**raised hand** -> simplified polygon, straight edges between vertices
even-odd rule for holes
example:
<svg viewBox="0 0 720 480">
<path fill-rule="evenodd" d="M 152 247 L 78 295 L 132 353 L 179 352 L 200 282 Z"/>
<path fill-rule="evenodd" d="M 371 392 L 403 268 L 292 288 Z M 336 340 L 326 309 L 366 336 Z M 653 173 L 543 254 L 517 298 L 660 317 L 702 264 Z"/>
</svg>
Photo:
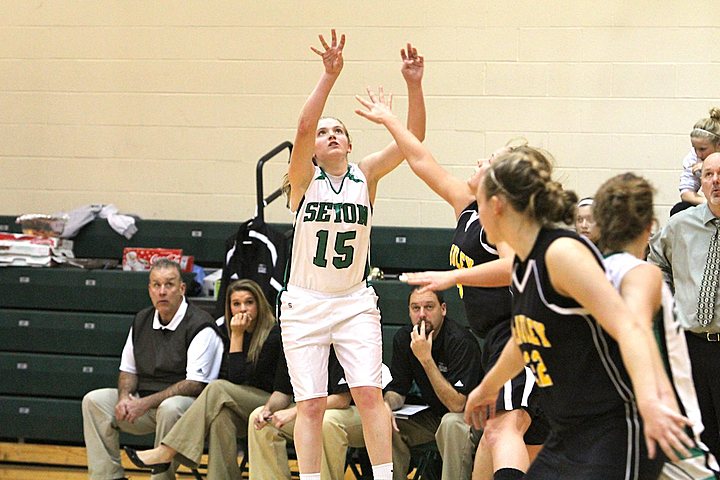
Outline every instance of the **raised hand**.
<svg viewBox="0 0 720 480">
<path fill-rule="evenodd" d="M 428 333 L 426 330 L 426 322 L 422 320 L 411 330 L 411 342 L 410 344 L 411 350 L 417 359 L 422 363 L 425 361 L 432 359 L 432 350 L 433 338 L 432 333 Z"/>
<path fill-rule="evenodd" d="M 343 67 L 344 63 L 342 53 L 345 42 L 345 36 L 343 33 L 338 44 L 336 30 L 332 28 L 331 33 L 331 43 L 329 46 L 321 33 L 319 39 L 324 51 L 323 51 L 311 46 L 311 50 L 322 57 L 326 73 L 332 75 L 339 75 Z"/>
<path fill-rule="evenodd" d="M 424 57 L 417 54 L 417 49 L 412 46 L 409 42 L 406 49 L 401 49 L 401 56 L 403 63 L 401 70 L 402 75 L 407 83 L 419 83 L 422 79 L 424 71 Z"/>
<path fill-rule="evenodd" d="M 379 86 L 377 95 L 368 87 L 367 90 L 369 101 L 356 95 L 356 98 L 366 109 L 356 109 L 355 113 L 375 123 L 382 124 L 388 120 L 396 117 L 392 112 L 392 94 L 389 94 L 386 99 L 383 87 Z"/>
</svg>

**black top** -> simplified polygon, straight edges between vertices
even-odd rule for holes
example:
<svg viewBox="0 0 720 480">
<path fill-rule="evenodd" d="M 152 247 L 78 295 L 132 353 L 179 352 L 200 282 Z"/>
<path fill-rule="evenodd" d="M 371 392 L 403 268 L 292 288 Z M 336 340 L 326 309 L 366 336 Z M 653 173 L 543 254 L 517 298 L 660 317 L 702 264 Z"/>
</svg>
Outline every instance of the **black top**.
<svg viewBox="0 0 720 480">
<path fill-rule="evenodd" d="M 496 247 L 488 242 L 477 213 L 477 202 L 472 202 L 459 216 L 450 251 L 450 263 L 455 269 L 468 268 L 498 259 L 499 257 Z M 467 320 L 472 329 L 482 338 L 486 336 L 489 330 L 500 323 L 509 321 L 510 317 L 511 299 L 509 287 L 486 288 L 463 286 L 457 286 L 465 307 Z"/>
<path fill-rule="evenodd" d="M 349 391 L 349 387 L 344 377 L 344 371 L 337 358 L 334 350 L 331 346 L 328 364 L 328 395 L 344 393 Z M 285 355 L 281 349 L 273 384 L 273 390 L 289 395 L 293 395 L 293 391 Z"/>
<path fill-rule="evenodd" d="M 282 349 L 282 344 L 279 326 L 275 325 L 269 332 L 260 352 L 256 362 L 252 363 L 248 360 L 247 355 L 253 333 L 246 332 L 243 338 L 243 352 L 229 353 L 227 375 L 227 380 L 239 385 L 249 385 L 271 393 L 273 389 L 273 377 L 278 364 Z"/>
<path fill-rule="evenodd" d="M 161 391 L 178 382 L 186 379 L 187 355 L 187 350 L 195 336 L 202 330 L 206 328 L 212 328 L 222 338 L 221 334 L 212 317 L 207 312 L 189 303 L 185 315 L 175 330 L 161 329 L 156 330 L 152 328 L 155 308 L 151 307 L 142 310 L 135 316 L 132 326 L 132 340 L 138 380 L 137 390 L 141 392 L 150 393 Z"/>
<path fill-rule="evenodd" d="M 573 299 L 559 294 L 552 288 L 545 261 L 545 252 L 555 240 L 565 237 L 573 238 L 590 250 L 602 267 L 602 257 L 588 240 L 566 229 L 542 229 L 527 259 L 523 263 L 516 255 L 512 280 L 513 302 L 513 316 L 512 327 L 513 337 L 519 345 L 527 366 L 533 370 L 540 393 L 541 406 L 556 431 L 560 432 L 567 428 L 582 428 L 583 422 L 608 416 L 625 416 L 629 411 L 628 422 L 640 422 L 629 377 L 621 358 L 618 345 L 588 312 Z"/>
<path fill-rule="evenodd" d="M 481 378 L 480 349 L 478 343 L 469 330 L 460 326 L 447 316 L 439 333 L 433 342 L 431 354 L 443 376 L 459 392 L 466 395 L 479 384 Z M 414 381 L 420 390 L 422 401 L 426 402 L 434 413 L 440 417 L 449 411 L 436 395 L 431 383 L 419 361 L 410 348 L 412 325 L 408 324 L 397 331 L 393 340 L 393 352 L 390 370 L 393 378 L 386 389 L 407 397 Z"/>
</svg>

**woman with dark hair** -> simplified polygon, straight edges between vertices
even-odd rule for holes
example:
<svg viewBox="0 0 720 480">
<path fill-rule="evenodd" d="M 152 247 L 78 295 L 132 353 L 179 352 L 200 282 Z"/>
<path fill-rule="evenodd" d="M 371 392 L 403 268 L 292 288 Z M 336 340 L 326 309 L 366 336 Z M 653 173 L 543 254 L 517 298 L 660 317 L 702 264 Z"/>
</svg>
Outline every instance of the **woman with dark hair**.
<svg viewBox="0 0 720 480">
<path fill-rule="evenodd" d="M 690 456 L 674 462 L 665 464 L 661 478 L 667 480 L 686 478 L 691 479 L 715 479 L 718 467 L 716 461 L 699 438 L 704 429 L 693 379 L 687 344 L 682 327 L 673 312 L 673 296 L 668 286 L 664 283 L 661 270 L 644 260 L 649 238 L 655 222 L 653 207 L 654 190 L 647 180 L 632 173 L 625 173 L 608 179 L 598 190 L 594 207 L 599 233 L 599 245 L 606 256 L 605 263 L 607 276 L 637 317 L 645 320 L 645 326 L 652 330 L 662 358 L 654 363 L 659 381 L 664 382 L 666 372 L 671 380 L 671 385 L 664 389 L 677 398 L 683 412 L 692 422 L 692 427 L 688 431 L 695 443 Z"/>
<path fill-rule="evenodd" d="M 272 310 L 259 285 L 251 280 L 244 279 L 235 281 L 228 286 L 226 298 L 224 322 L 229 338 L 229 351 L 222 374 L 223 379 L 212 382 L 208 385 L 156 448 L 139 452 L 126 446 L 125 451 L 136 466 L 150 469 L 155 473 L 165 472 L 176 455 L 180 462 L 190 467 L 195 467 L 200 463 L 207 437 L 209 446 L 208 479 L 240 478 L 241 473 L 237 463 L 237 437 L 247 436 L 248 417 L 254 409 L 265 404 L 273 389 L 273 382 L 282 347 L 279 329 Z"/>
<path fill-rule="evenodd" d="M 491 241 L 507 241 L 515 251 L 512 279 L 512 335 L 498 361 L 468 398 L 465 417 L 478 427 L 494 414 L 496 395 L 502 385 L 525 367 L 533 369 L 540 392 L 540 405 L 553 430 L 523 479 L 655 479 L 660 472 L 664 458 L 658 447 L 674 461 L 678 452 L 684 456 L 692 443 L 683 430 L 690 421 L 680 414 L 674 398 L 667 393 L 667 378 L 662 380 L 654 366 L 657 358 L 649 331 L 628 307 L 606 278 L 599 253 L 589 241 L 569 230 L 553 227 L 556 222 L 572 223 L 577 196 L 552 179 L 552 164 L 548 154 L 532 147 L 521 147 L 492 162 L 480 183 L 477 194 L 479 216 Z"/>
</svg>

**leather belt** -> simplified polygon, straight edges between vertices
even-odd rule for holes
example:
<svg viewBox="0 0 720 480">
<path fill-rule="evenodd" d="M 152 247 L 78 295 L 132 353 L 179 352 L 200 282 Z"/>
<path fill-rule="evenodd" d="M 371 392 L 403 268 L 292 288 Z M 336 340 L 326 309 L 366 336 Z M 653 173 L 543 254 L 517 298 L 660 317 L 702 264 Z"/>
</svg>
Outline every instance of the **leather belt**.
<svg viewBox="0 0 720 480">
<path fill-rule="evenodd" d="M 720 332 L 688 332 L 707 341 L 708 342 L 720 342 Z"/>
</svg>

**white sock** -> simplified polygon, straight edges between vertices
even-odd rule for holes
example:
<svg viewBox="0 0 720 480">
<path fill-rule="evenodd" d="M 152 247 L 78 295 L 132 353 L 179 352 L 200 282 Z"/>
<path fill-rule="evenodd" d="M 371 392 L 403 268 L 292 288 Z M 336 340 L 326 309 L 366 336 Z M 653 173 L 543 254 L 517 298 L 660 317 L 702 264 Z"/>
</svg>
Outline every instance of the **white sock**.
<svg viewBox="0 0 720 480">
<path fill-rule="evenodd" d="M 373 476 L 375 480 L 392 480 L 393 476 L 393 462 L 384 464 L 377 465 L 373 465 L 372 468 Z"/>
<path fill-rule="evenodd" d="M 320 473 L 306 474 L 302 474 L 301 472 L 300 476 L 300 480 L 321 480 L 321 475 Z"/>
</svg>

